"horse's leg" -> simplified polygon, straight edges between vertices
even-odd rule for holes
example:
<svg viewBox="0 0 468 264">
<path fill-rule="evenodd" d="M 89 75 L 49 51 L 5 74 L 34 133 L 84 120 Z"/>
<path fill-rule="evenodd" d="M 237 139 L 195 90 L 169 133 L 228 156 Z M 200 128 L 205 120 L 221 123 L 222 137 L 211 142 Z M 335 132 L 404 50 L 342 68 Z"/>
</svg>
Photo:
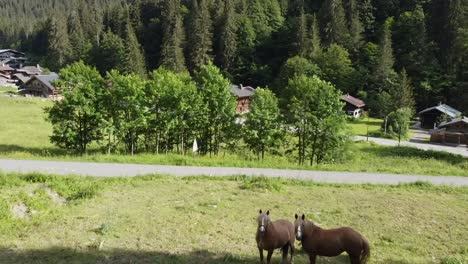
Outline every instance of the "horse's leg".
<svg viewBox="0 0 468 264">
<path fill-rule="evenodd" d="M 262 263 L 263 264 L 264 262 L 263 249 L 259 248 L 257 249 L 259 249 L 260 259 L 260 263 Z"/>
<path fill-rule="evenodd" d="M 287 264 L 287 259 L 289 247 L 289 243 L 287 243 L 284 247 L 283 245 L 282 252 L 282 262 L 283 264 Z"/>
<path fill-rule="evenodd" d="M 269 250 L 267 256 L 267 264 L 270 264 L 271 258 L 274 251 L 273 250 Z"/>
<path fill-rule="evenodd" d="M 293 263 L 293 257 L 295 252 L 295 248 L 294 243 L 290 243 L 289 246 L 290 244 L 290 250 L 291 254 L 290 261 L 291 264 Z"/>
<path fill-rule="evenodd" d="M 313 254 L 309 255 L 310 264 L 316 264 L 316 255 L 311 255 Z"/>
<path fill-rule="evenodd" d="M 360 261 L 360 256 L 353 255 L 349 255 L 350 260 L 351 264 L 361 264 Z"/>
</svg>

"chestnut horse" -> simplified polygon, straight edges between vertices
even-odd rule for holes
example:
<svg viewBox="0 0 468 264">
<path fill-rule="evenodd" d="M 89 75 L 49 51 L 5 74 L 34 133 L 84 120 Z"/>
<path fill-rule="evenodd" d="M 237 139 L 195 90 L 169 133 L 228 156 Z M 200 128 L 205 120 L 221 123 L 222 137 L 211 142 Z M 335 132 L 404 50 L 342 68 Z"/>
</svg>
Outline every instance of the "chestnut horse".
<svg viewBox="0 0 468 264">
<path fill-rule="evenodd" d="M 347 252 L 349 256 L 351 264 L 366 264 L 370 256 L 369 242 L 361 234 L 349 227 L 343 227 L 335 229 L 325 230 L 319 227 L 312 222 L 305 219 L 305 215 L 299 218 L 297 214 L 295 216 L 295 229 L 296 239 L 302 242 L 303 250 L 309 255 L 310 263 L 315 264 L 316 262 L 316 256 L 323 256 L 332 257 L 337 256 L 344 252 Z"/>
<path fill-rule="evenodd" d="M 269 264 L 271 260 L 272 255 L 275 249 L 281 248 L 282 252 L 282 263 L 287 263 L 288 250 L 291 249 L 291 255 L 290 262 L 292 263 L 293 259 L 295 238 L 294 225 L 290 221 L 284 220 L 279 220 L 272 222 L 269 215 L 269 210 L 265 213 L 260 210 L 257 218 L 258 226 L 256 234 L 256 240 L 258 248 L 260 255 L 260 260 L 262 264 L 264 263 L 263 250 L 265 250 L 268 252 L 267 259 L 267 263 Z"/>
</svg>

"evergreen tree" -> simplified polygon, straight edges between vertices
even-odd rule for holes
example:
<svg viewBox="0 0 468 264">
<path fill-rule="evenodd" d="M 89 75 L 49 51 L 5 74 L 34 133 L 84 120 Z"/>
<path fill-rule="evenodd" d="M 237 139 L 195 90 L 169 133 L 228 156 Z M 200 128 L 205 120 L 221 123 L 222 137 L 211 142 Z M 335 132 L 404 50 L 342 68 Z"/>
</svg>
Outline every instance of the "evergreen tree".
<svg viewBox="0 0 468 264">
<path fill-rule="evenodd" d="M 392 94 L 394 105 L 394 109 L 405 108 L 413 110 L 415 109 L 415 102 L 413 94 L 413 89 L 411 85 L 411 81 L 409 79 L 405 69 L 404 70 L 404 67 L 399 76 L 399 81 L 398 85 L 396 85 L 394 91 L 393 89 Z"/>
<path fill-rule="evenodd" d="M 359 6 L 359 12 L 362 23 L 362 25 L 366 38 L 366 39 L 370 39 L 374 36 L 375 30 L 375 25 L 374 8 L 372 4 L 372 0 L 361 0 Z"/>
<path fill-rule="evenodd" d="M 87 40 L 84 35 L 83 29 L 81 23 L 79 15 L 77 12 L 71 12 L 68 22 L 68 31 L 71 43 L 73 43 L 72 48 L 72 56 L 73 60 L 84 60 L 86 61 L 90 59 L 86 58 L 91 47 L 90 43 Z"/>
<path fill-rule="evenodd" d="M 128 22 L 126 29 L 125 48 L 125 52 L 123 69 L 125 73 L 135 73 L 141 76 L 145 76 L 146 74 L 145 58 L 143 54 L 143 51 L 139 43 L 131 25 Z"/>
<path fill-rule="evenodd" d="M 162 15 L 163 13 L 163 32 L 161 48 L 161 52 L 160 65 L 169 70 L 180 72 L 186 70 L 185 64 L 185 60 L 183 52 L 183 47 L 184 35 L 183 26 L 180 8 L 180 0 L 165 0 Z"/>
<path fill-rule="evenodd" d="M 349 38 L 349 31 L 346 25 L 346 20 L 345 13 L 343 5 L 342 0 L 325 0 L 320 11 L 321 13 L 321 21 L 324 38 L 326 45 L 331 45 L 332 43 L 336 43 L 342 45 L 346 45 Z"/>
<path fill-rule="evenodd" d="M 394 44 L 395 56 L 397 59 L 397 68 L 405 68 L 412 77 L 417 77 L 419 81 L 422 77 L 423 71 L 429 66 L 431 58 L 428 57 L 429 45 L 427 38 L 426 26 L 425 25 L 426 21 L 423 9 L 420 5 L 417 5 L 414 11 L 402 13 L 395 24 L 394 37 Z"/>
<path fill-rule="evenodd" d="M 69 38 L 66 25 L 65 18 L 59 15 L 55 15 L 49 19 L 47 24 L 49 29 L 47 38 L 48 42 L 48 47 L 47 51 L 48 55 L 47 60 L 47 65 L 51 70 L 56 71 L 60 69 L 64 66 L 70 61 L 72 53 L 72 49 Z"/>
<path fill-rule="evenodd" d="M 347 46 L 352 53 L 356 54 L 363 44 L 363 27 L 361 22 L 360 11 L 359 7 L 355 0 L 348 0 L 348 8 L 347 17 L 350 36 L 350 42 Z"/>
<path fill-rule="evenodd" d="M 388 82 L 392 76 L 393 78 L 395 73 L 393 68 L 394 64 L 394 60 L 392 44 L 392 38 L 391 27 L 393 23 L 393 19 L 388 19 L 383 26 L 379 46 L 377 63 L 374 70 L 374 76 L 378 83 L 382 84 Z"/>
<path fill-rule="evenodd" d="M 320 35 L 320 31 L 319 27 L 318 22 L 315 15 L 312 17 L 312 21 L 311 26 L 309 30 L 309 36 L 308 41 L 306 45 L 307 49 L 306 50 L 305 57 L 311 59 L 315 59 L 322 53 L 322 49 Z"/>
<path fill-rule="evenodd" d="M 248 0 L 247 3 L 246 13 L 251 21 L 254 30 L 258 40 L 264 40 L 270 36 L 272 32 L 276 31 L 283 25 L 284 19 L 282 15 L 281 8 L 278 0 Z"/>
<path fill-rule="evenodd" d="M 80 20 L 85 22 L 82 24 L 84 33 L 87 39 L 89 39 L 93 44 L 95 43 L 99 44 L 100 40 L 100 36 L 102 31 L 102 23 L 103 19 L 101 11 L 97 5 L 96 0 L 85 0 L 80 2 L 80 5 L 78 9 L 80 13 Z"/>
<path fill-rule="evenodd" d="M 455 72 L 460 63 L 463 63 L 463 59 L 465 54 L 458 52 L 462 49 L 457 49 L 457 45 L 460 40 L 467 40 L 462 38 L 464 29 L 465 31 L 468 24 L 468 2 L 461 0 L 451 0 L 450 3 L 448 18 L 449 18 L 448 24 L 447 26 L 449 42 L 450 49 L 448 51 L 448 58 L 447 65 L 451 72 Z M 466 42 L 461 42 L 465 44 L 466 46 Z"/>
<path fill-rule="evenodd" d="M 193 72 L 199 69 L 201 66 L 206 64 L 212 60 L 212 48 L 213 44 L 212 37 L 212 22 L 210 18 L 210 15 L 207 4 L 207 0 L 192 0 L 192 10 L 189 31 L 188 30 L 189 41 L 190 45 L 188 45 L 189 52 L 188 53 L 188 58 L 190 69 Z"/>
<path fill-rule="evenodd" d="M 295 30 L 294 40 L 292 44 L 292 48 L 291 55 L 296 55 L 304 57 L 306 57 L 307 54 L 309 49 L 308 44 L 310 43 L 309 38 L 308 32 L 308 28 L 306 16 L 303 11 L 302 11 L 299 16 L 293 19 L 294 23 L 294 32 Z"/>
<path fill-rule="evenodd" d="M 432 0 L 432 36 L 438 45 L 440 50 L 439 58 L 443 66 L 452 73 L 455 71 L 457 59 L 461 58 L 460 54 L 457 53 L 455 47 L 459 29 L 462 28 L 468 19 L 466 13 L 467 13 L 468 5 L 465 0 Z"/>
<path fill-rule="evenodd" d="M 225 70 L 229 69 L 233 65 L 236 55 L 238 51 L 237 34 L 237 24 L 236 22 L 234 5 L 232 0 L 226 0 L 224 6 L 224 13 L 222 17 L 219 46 L 217 55 L 219 63 Z"/>
</svg>

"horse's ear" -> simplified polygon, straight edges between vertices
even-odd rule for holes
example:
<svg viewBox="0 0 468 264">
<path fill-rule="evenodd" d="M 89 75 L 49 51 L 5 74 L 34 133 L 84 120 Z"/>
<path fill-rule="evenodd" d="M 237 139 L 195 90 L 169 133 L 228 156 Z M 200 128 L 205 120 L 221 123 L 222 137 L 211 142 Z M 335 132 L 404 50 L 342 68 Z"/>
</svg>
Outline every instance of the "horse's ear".
<svg viewBox="0 0 468 264">
<path fill-rule="evenodd" d="M 296 213 L 295 215 L 295 219 L 298 219 L 298 215 Z"/>
<path fill-rule="evenodd" d="M 302 220 L 305 220 L 305 215 L 303 213 L 302 217 Z"/>
<path fill-rule="evenodd" d="M 260 214 L 262 214 L 262 210 L 260 208 L 259 213 Z"/>
<path fill-rule="evenodd" d="M 269 209 L 266 214 L 269 215 Z"/>
</svg>

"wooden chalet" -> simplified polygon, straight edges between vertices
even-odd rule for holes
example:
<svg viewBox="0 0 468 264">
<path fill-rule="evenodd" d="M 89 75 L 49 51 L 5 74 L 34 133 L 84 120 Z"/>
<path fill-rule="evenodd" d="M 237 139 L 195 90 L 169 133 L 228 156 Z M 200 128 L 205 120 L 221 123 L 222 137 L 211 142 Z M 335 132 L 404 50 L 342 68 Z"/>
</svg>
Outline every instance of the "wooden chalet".
<svg viewBox="0 0 468 264">
<path fill-rule="evenodd" d="M 359 118 L 362 114 L 366 105 L 363 101 L 348 94 L 341 96 L 341 101 L 345 102 L 344 110 L 347 114 L 347 115 L 351 116 L 355 118 Z"/>
<path fill-rule="evenodd" d="M 15 69 L 23 67 L 26 61 L 25 54 L 21 52 L 11 49 L 0 49 L 0 64 L 3 65 L 7 65 Z"/>
<path fill-rule="evenodd" d="M 17 73 L 21 74 L 27 77 L 30 77 L 34 75 L 43 75 L 44 71 L 43 72 L 42 66 L 41 68 L 39 64 L 35 66 L 26 66 L 16 70 L 16 74 Z"/>
<path fill-rule="evenodd" d="M 239 114 L 245 114 L 249 112 L 250 110 L 250 106 L 251 98 L 255 92 L 255 88 L 248 86 L 244 86 L 240 85 L 240 86 L 236 85 L 232 85 L 231 88 L 231 93 L 237 97 L 237 103 L 236 112 Z"/>
<path fill-rule="evenodd" d="M 12 73 L 14 72 L 14 69 L 7 65 L 3 64 L 1 65 L 0 66 L 0 87 L 15 87 L 15 82 L 12 77 Z"/>
<path fill-rule="evenodd" d="M 462 144 L 468 144 L 468 117 L 459 117 L 461 118 L 456 118 L 450 121 L 444 122 L 439 125 L 437 129 L 431 131 L 431 142 L 445 143 Z"/>
<path fill-rule="evenodd" d="M 421 123 L 421 128 L 431 129 L 435 129 L 444 121 L 442 117 L 445 115 L 449 120 L 451 120 L 461 116 L 461 112 L 445 104 L 439 104 L 439 105 L 432 107 L 426 109 L 418 113 L 420 117 Z"/>
<path fill-rule="evenodd" d="M 35 75 L 33 76 L 21 86 L 19 92 L 25 96 L 29 96 L 48 97 L 48 98 L 57 97 L 59 89 L 55 88 L 51 83 L 60 77 L 55 73 L 53 73 L 49 75 Z"/>
</svg>

